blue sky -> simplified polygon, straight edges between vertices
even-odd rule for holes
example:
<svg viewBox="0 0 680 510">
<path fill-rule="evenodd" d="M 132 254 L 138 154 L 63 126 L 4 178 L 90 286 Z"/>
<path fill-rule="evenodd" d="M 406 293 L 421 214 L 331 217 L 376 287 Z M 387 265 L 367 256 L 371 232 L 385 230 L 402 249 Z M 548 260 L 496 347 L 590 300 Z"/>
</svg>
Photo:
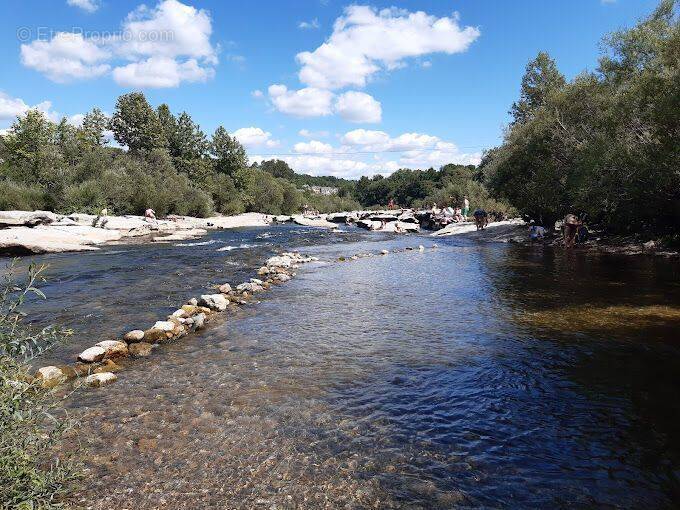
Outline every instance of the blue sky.
<svg viewBox="0 0 680 510">
<path fill-rule="evenodd" d="M 477 162 L 482 150 L 500 142 L 510 105 L 517 97 L 525 64 L 541 50 L 550 52 L 569 79 L 584 69 L 595 69 L 602 35 L 633 24 L 655 8 L 657 0 L 421 0 L 348 3 L 337 0 L 315 0 L 239 2 L 208 0 L 165 0 L 157 2 L 98 0 L 5 0 L 0 23 L 0 129 L 8 127 L 16 114 L 36 106 L 55 118 L 64 114 L 76 124 L 82 114 L 95 106 L 112 113 L 118 94 L 141 89 L 154 106 L 166 101 L 174 112 L 188 111 L 207 133 L 222 124 L 245 144 L 252 161 L 278 155 L 299 171 L 350 177 L 390 172 L 399 167 L 424 168 L 448 162 Z"/>
</svg>

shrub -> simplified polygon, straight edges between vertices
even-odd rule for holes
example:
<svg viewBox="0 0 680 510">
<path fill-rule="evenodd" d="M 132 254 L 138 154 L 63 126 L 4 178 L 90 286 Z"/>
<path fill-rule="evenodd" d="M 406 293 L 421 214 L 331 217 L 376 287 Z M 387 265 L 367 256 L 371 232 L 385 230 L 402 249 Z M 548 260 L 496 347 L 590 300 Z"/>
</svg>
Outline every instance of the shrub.
<svg viewBox="0 0 680 510">
<path fill-rule="evenodd" d="M 61 338 L 63 333 L 51 328 L 35 331 L 23 325 L 21 307 L 26 297 L 32 293 L 43 296 L 34 285 L 44 269 L 30 266 L 26 283 L 18 287 L 13 278 L 13 265 L 6 272 L 0 296 L 0 424 L 0 508 L 35 509 L 61 508 L 79 475 L 75 465 L 70 459 L 60 460 L 54 452 L 62 434 L 74 424 L 64 416 L 60 400 L 53 390 L 44 389 L 38 381 L 30 377 L 27 363 L 36 356 L 48 349 Z"/>
<path fill-rule="evenodd" d="M 38 185 L 26 185 L 10 181 L 2 181 L 0 184 L 0 210 L 35 210 L 44 208 L 44 192 Z"/>
</svg>

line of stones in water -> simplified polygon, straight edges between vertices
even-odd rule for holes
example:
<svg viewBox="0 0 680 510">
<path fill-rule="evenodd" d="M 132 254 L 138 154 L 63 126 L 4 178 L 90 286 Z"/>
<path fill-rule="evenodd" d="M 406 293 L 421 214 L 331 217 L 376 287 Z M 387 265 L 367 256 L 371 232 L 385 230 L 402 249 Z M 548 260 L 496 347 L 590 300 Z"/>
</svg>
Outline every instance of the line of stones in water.
<svg viewBox="0 0 680 510">
<path fill-rule="evenodd" d="M 283 284 L 296 275 L 295 269 L 301 264 L 320 260 L 316 257 L 301 256 L 298 252 L 286 252 L 269 258 L 257 273 L 260 278 L 251 278 L 249 282 L 242 283 L 234 289 L 227 283 L 218 286 L 219 293 L 205 294 L 189 300 L 165 319 L 157 321 L 152 327 L 146 330 L 132 330 L 125 334 L 121 340 L 104 340 L 80 353 L 75 364 L 45 366 L 37 370 L 35 377 L 39 379 L 44 387 L 53 388 L 64 383 L 75 381 L 79 386 L 99 387 L 114 383 L 117 379 L 116 373 L 123 368 L 114 361 L 129 357 L 146 357 L 158 346 L 181 338 L 202 329 L 216 314 L 226 311 L 229 304 L 242 305 L 247 304 L 254 294 L 268 290 L 273 285 Z M 382 250 L 378 253 L 365 252 L 347 257 L 338 257 L 337 262 L 353 261 L 362 258 L 388 254 L 389 250 Z M 393 250 L 394 253 L 415 250 L 412 246 L 401 249 Z M 426 249 L 421 244 L 417 249 L 422 252 Z"/>
</svg>

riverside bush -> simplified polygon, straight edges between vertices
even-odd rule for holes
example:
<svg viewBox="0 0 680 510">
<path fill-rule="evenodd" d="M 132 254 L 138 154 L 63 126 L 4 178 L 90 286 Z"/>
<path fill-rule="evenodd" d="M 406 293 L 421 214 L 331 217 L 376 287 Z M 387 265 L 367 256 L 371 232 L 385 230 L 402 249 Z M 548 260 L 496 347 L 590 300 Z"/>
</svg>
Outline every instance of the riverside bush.
<svg viewBox="0 0 680 510">
<path fill-rule="evenodd" d="M 62 508 L 79 475 L 76 465 L 68 457 L 60 459 L 54 452 L 64 432 L 73 426 L 73 422 L 64 414 L 60 399 L 53 390 L 43 388 L 39 381 L 30 377 L 28 363 L 62 338 L 65 333 L 52 328 L 37 330 L 27 327 L 23 322 L 22 305 L 27 297 L 32 294 L 44 297 L 35 285 L 45 267 L 29 267 L 26 282 L 18 286 L 13 278 L 14 268 L 11 264 L 5 274 L 0 296 L 0 509 L 51 509 Z"/>
</svg>

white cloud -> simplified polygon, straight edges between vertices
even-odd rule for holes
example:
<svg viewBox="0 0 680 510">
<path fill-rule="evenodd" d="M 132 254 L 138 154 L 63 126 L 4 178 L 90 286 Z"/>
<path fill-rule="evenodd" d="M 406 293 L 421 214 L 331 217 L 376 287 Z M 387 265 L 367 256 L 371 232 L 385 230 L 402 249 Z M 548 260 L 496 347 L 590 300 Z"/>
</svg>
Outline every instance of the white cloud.
<svg viewBox="0 0 680 510">
<path fill-rule="evenodd" d="M 0 91 L 0 120 L 12 120 L 17 116 L 23 114 L 31 108 L 20 98 L 13 98 L 5 93 Z"/>
<path fill-rule="evenodd" d="M 318 131 L 314 132 L 306 129 L 301 129 L 298 133 L 299 135 L 304 137 L 307 138 L 313 138 L 328 137 L 330 132 L 326 131 Z"/>
<path fill-rule="evenodd" d="M 59 32 L 49 41 L 37 40 L 21 46 L 22 63 L 26 66 L 41 72 L 53 81 L 62 82 L 98 77 L 110 73 L 120 85 L 139 87 L 175 87 L 184 82 L 204 81 L 214 76 L 219 48 L 211 45 L 212 23 L 208 12 L 182 3 L 177 0 L 162 0 L 153 9 L 143 5 L 131 12 L 123 22 L 120 34 L 97 37 L 85 37 L 80 33 Z M 235 55 L 232 60 L 239 61 Z"/>
<path fill-rule="evenodd" d="M 119 85 L 138 88 L 158 88 L 177 87 L 182 82 L 204 82 L 214 76 L 214 69 L 200 66 L 194 58 L 181 63 L 169 57 L 152 57 L 146 60 L 132 63 L 125 66 L 116 67 L 113 71 L 113 78 Z"/>
<path fill-rule="evenodd" d="M 30 107 L 22 98 L 14 98 L 5 93 L 0 90 L 0 121 L 12 121 L 18 116 L 23 115 L 28 111 L 32 109 L 37 110 L 45 114 L 47 118 L 53 121 L 57 121 L 60 117 L 59 113 L 51 109 L 52 105 L 51 101 L 43 101 Z"/>
<path fill-rule="evenodd" d="M 76 127 L 81 127 L 85 116 L 84 114 L 79 113 L 70 116 L 67 118 L 67 122 L 73 126 Z"/>
<path fill-rule="evenodd" d="M 271 138 L 271 133 L 256 127 L 244 127 L 236 130 L 233 135 L 240 143 L 246 147 L 262 147 L 262 146 L 270 148 L 278 146 L 280 142 Z"/>
<path fill-rule="evenodd" d="M 111 54 L 94 41 L 83 38 L 82 34 L 77 33 L 59 32 L 49 41 L 36 40 L 29 44 L 21 44 L 21 60 L 24 65 L 43 73 L 53 81 L 62 83 L 79 79 L 85 79 L 97 77 L 107 73 L 110 69 L 109 65 L 103 62 L 110 58 Z"/>
<path fill-rule="evenodd" d="M 77 7 L 91 13 L 96 11 L 100 6 L 98 0 L 67 0 L 67 4 L 70 6 Z"/>
<path fill-rule="evenodd" d="M 480 153 L 464 153 L 453 143 L 432 135 L 421 133 L 404 133 L 394 137 L 383 131 L 373 130 L 357 129 L 345 133 L 340 139 L 341 145 L 337 147 L 315 140 L 295 144 L 293 149 L 296 155 L 253 154 L 248 157 L 253 161 L 276 158 L 284 160 L 296 171 L 317 175 L 332 175 L 348 178 L 357 178 L 363 175 L 371 176 L 377 174 L 387 175 L 401 168 L 421 169 L 438 168 L 447 163 L 470 164 L 478 164 L 482 158 Z M 310 132 L 302 129 L 303 135 Z"/>
<path fill-rule="evenodd" d="M 331 115 L 332 111 L 332 101 L 334 94 L 330 91 L 314 88 L 305 88 L 298 90 L 288 90 L 285 85 L 275 84 L 268 88 L 269 96 L 275 108 L 281 112 L 300 117 L 310 117 Z"/>
<path fill-rule="evenodd" d="M 298 28 L 303 29 L 316 29 L 320 28 L 320 24 L 317 18 L 315 18 L 309 21 L 303 21 L 298 24 Z"/>
<path fill-rule="evenodd" d="M 440 52 L 451 54 L 465 51 L 480 34 L 479 29 L 469 26 L 461 29 L 456 15 L 438 18 L 420 11 L 412 13 L 401 9 L 384 9 L 379 11 L 371 7 L 354 5 L 346 8 L 343 15 L 336 20 L 331 36 L 313 52 L 301 52 L 295 57 L 301 66 L 299 73 L 300 81 L 311 87 L 333 89 L 349 86 L 363 87 L 371 76 L 382 69 L 391 70 L 405 65 L 404 59 Z"/>
<path fill-rule="evenodd" d="M 337 158 L 320 155 L 278 156 L 262 156 L 254 155 L 248 157 L 252 161 L 261 161 L 267 159 L 280 159 L 286 161 L 295 171 L 312 175 L 334 175 L 339 177 L 352 178 L 356 178 L 362 175 L 372 175 L 380 172 L 381 168 L 359 160 L 342 158 Z"/>
<path fill-rule="evenodd" d="M 258 99 L 262 98 L 264 94 L 263 93 L 261 90 L 254 90 L 251 92 L 251 96 Z"/>
<path fill-rule="evenodd" d="M 382 112 L 381 103 L 368 94 L 361 92 L 353 91 L 349 91 L 338 96 L 333 109 L 344 119 L 350 122 L 361 123 L 379 123 L 381 120 Z"/>
<path fill-rule="evenodd" d="M 294 151 L 298 153 L 309 154 L 320 154 L 333 152 L 333 148 L 330 144 L 324 143 L 316 140 L 312 140 L 309 142 L 300 142 L 294 145 Z"/>
</svg>

